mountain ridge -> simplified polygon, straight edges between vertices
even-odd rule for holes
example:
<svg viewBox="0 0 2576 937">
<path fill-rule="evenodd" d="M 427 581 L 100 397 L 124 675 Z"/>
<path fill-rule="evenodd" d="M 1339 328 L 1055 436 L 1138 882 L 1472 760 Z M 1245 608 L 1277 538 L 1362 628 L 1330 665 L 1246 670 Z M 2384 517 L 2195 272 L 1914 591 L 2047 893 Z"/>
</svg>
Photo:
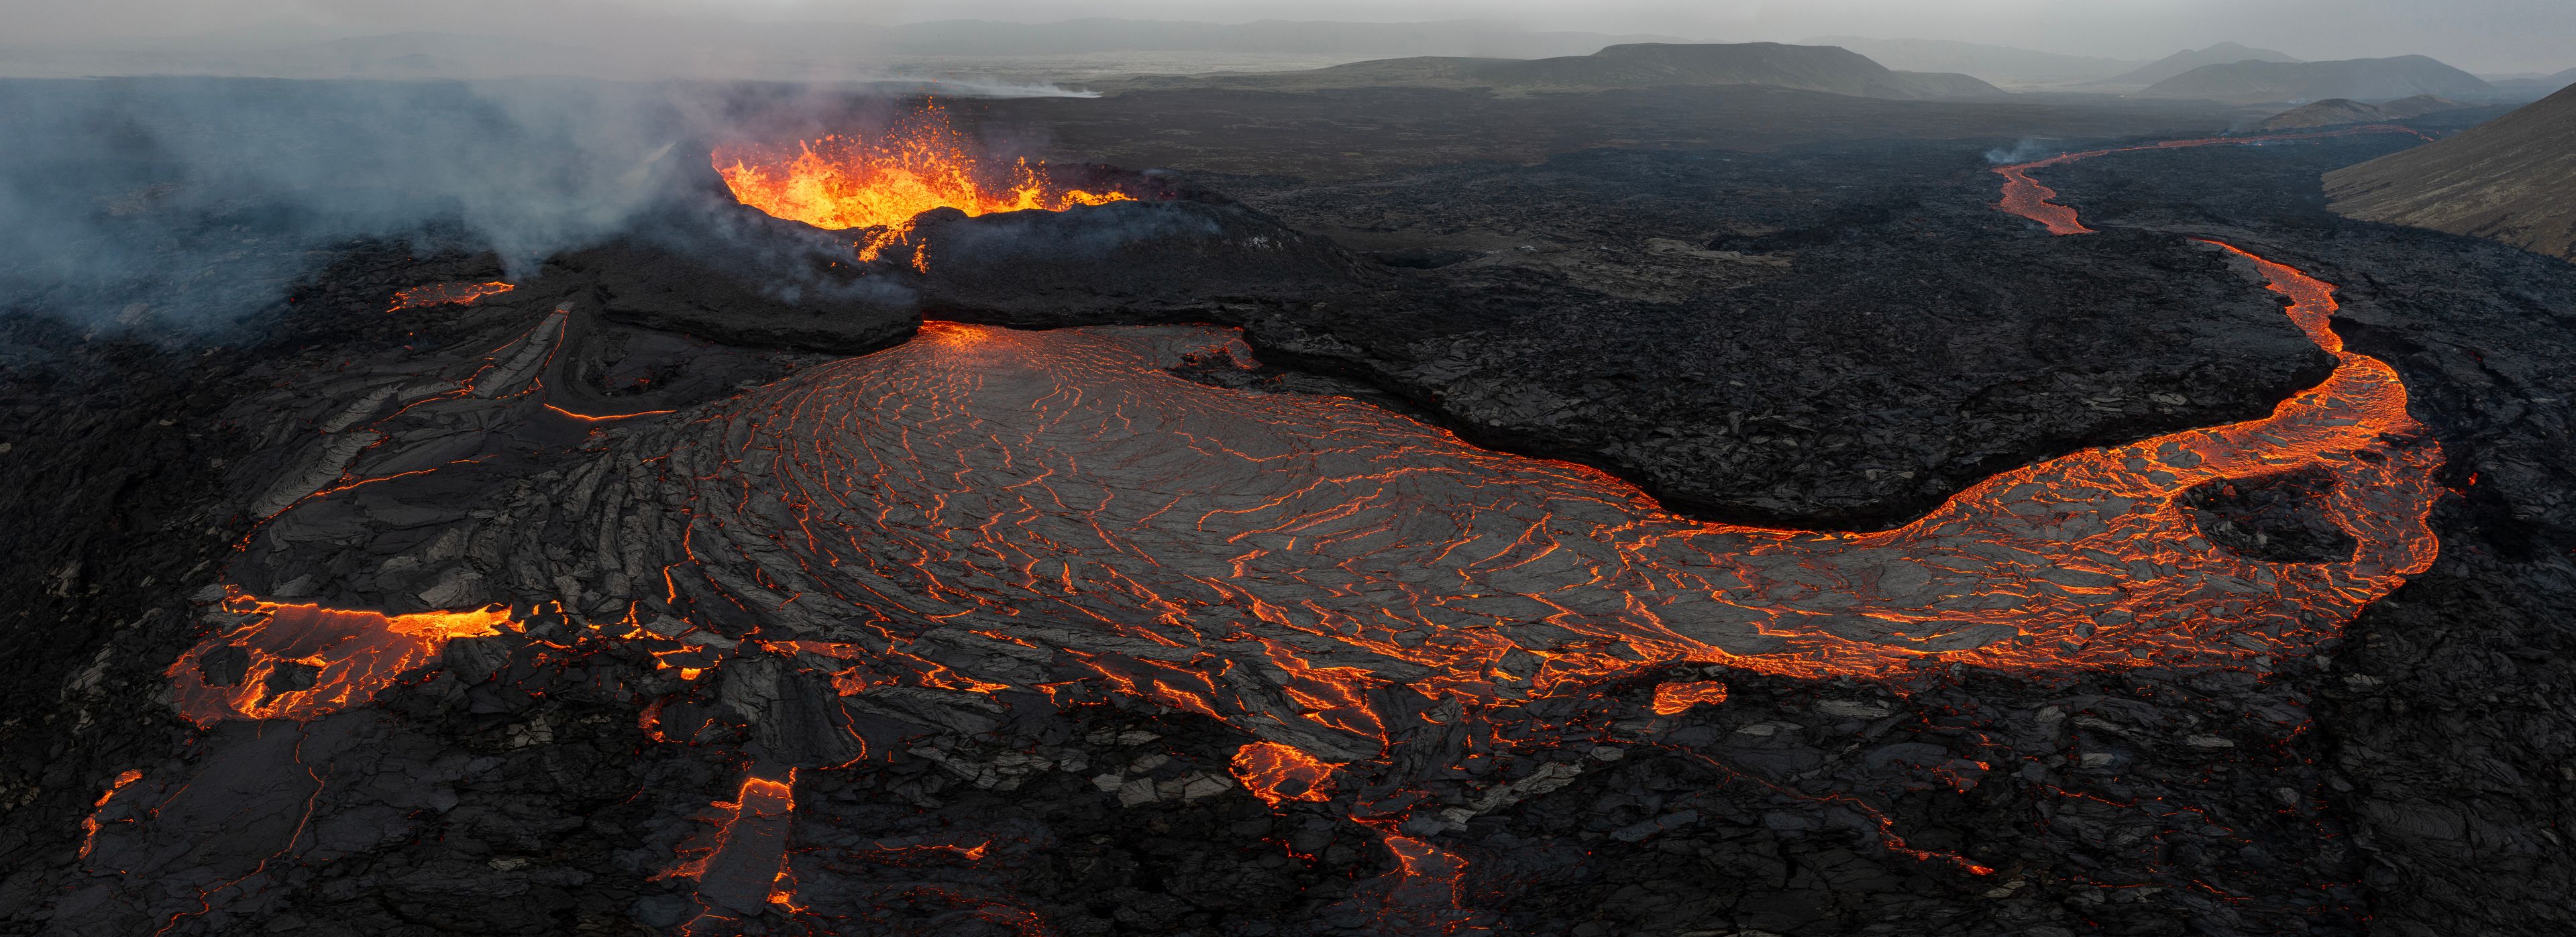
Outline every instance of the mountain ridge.
<svg viewBox="0 0 2576 937">
<path fill-rule="evenodd" d="M 2483 237 L 2576 262 L 2576 86 L 2450 138 L 2326 173 L 2322 179 L 2331 210 L 2350 217 Z"/>
</svg>

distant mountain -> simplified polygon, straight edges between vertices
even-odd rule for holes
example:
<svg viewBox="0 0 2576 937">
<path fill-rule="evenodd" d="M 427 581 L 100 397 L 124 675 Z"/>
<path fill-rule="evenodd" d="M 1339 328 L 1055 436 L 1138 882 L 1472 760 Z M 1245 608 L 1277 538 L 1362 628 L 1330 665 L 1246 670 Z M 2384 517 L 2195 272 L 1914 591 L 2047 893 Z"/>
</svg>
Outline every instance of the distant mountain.
<svg viewBox="0 0 2576 937">
<path fill-rule="evenodd" d="M 2263 122 L 2258 129 L 2266 131 L 2286 131 L 2343 125 L 2403 120 L 2436 112 L 2459 109 L 2470 105 L 2431 95 L 2421 95 L 2375 105 L 2341 98 L 2327 99 L 2300 106 Z"/>
<path fill-rule="evenodd" d="M 1608 45 L 1643 42 L 1687 42 L 1679 37 L 1655 35 L 1618 35 L 1582 32 L 1531 32 L 1499 22 L 1468 20 L 1397 23 L 1266 20 L 1242 24 L 1085 18 L 1049 23 L 1021 23 L 972 20 L 937 21 L 868 29 L 865 38 L 853 36 L 868 48 L 890 54 L 928 56 L 1064 55 L 1138 51 L 1335 54 L 1363 58 L 1430 56 L 1525 58 L 1590 54 Z"/>
<path fill-rule="evenodd" d="M 2247 61 L 2296 62 L 2301 61 L 2278 51 L 2248 47 L 2232 42 L 2223 42 L 2198 50 L 2184 50 L 2126 73 L 2098 82 L 2102 85 L 2144 87 L 2175 77 L 2201 67 Z"/>
<path fill-rule="evenodd" d="M 1113 84 L 1116 90 L 1168 87 L 1229 87 L 1274 90 L 1383 86 L 1486 88 L 1509 94 L 1688 85 L 1768 85 L 1865 97 L 1903 99 L 1987 98 L 2007 95 L 1992 85 L 1967 75 L 1894 71 L 1845 48 L 1767 43 L 1720 44 L 1639 43 L 1609 46 L 1592 55 L 1519 60 L 1452 57 L 1416 57 L 1360 62 L 1306 71 L 1136 78 Z"/>
<path fill-rule="evenodd" d="M 2514 98 L 2531 98 L 2544 97 L 2562 89 L 2576 84 L 2576 67 L 2550 75 L 2479 76 L 2502 94 Z"/>
<path fill-rule="evenodd" d="M 2475 235 L 2576 261 L 2576 88 L 2569 88 L 2453 137 L 2325 174 L 2325 188 L 2332 210 L 2351 217 Z"/>
<path fill-rule="evenodd" d="M 2234 103 L 2299 102 L 2336 98 L 2377 101 L 2430 94 L 2450 98 L 2483 99 L 2499 96 L 2496 89 L 2472 75 L 2425 56 L 2403 56 L 2391 58 L 2292 63 L 2253 61 L 2204 66 L 2157 83 L 2137 93 L 2145 97 L 2209 99 Z"/>
<path fill-rule="evenodd" d="M 2004 46 L 1942 40 L 1904 39 L 1881 39 L 1853 36 L 1833 36 L 1804 39 L 1801 44 L 1837 46 L 1855 51 L 1893 70 L 1963 73 L 1998 84 L 2047 84 L 2079 82 L 2123 74 L 2144 65 L 2144 61 L 2058 54 Z"/>
</svg>

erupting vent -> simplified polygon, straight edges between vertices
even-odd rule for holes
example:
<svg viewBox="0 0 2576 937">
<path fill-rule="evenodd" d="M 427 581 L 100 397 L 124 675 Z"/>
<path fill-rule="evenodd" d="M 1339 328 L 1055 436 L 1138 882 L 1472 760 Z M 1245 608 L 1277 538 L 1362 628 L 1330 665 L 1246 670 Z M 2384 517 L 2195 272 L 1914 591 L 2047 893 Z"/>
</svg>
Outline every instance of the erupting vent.
<svg viewBox="0 0 2576 937">
<path fill-rule="evenodd" d="M 969 215 L 1032 209 L 1054 211 L 1132 199 L 1125 193 L 1068 188 L 1050 181 L 1045 166 L 1020 158 L 1007 167 L 987 164 L 973 153 L 970 140 L 951 126 L 943 109 L 929 104 L 874 138 L 851 134 L 832 135 L 786 147 L 730 144 L 714 152 L 714 164 L 737 199 L 770 215 L 827 229 L 904 228 L 914 216 L 939 207 L 957 208 Z"/>
</svg>

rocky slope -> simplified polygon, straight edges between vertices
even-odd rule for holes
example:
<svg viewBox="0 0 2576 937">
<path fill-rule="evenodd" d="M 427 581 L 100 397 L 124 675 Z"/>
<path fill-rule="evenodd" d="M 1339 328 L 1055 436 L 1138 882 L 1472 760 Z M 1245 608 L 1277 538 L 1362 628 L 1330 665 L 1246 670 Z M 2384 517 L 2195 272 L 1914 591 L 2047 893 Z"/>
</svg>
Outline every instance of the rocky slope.
<svg viewBox="0 0 2576 937">
<path fill-rule="evenodd" d="M 2438 143 L 2330 172 L 2323 181 L 2334 211 L 2355 218 L 2401 224 L 2485 237 L 2553 256 L 2576 260 L 2576 89 L 2569 89 Z"/>
</svg>

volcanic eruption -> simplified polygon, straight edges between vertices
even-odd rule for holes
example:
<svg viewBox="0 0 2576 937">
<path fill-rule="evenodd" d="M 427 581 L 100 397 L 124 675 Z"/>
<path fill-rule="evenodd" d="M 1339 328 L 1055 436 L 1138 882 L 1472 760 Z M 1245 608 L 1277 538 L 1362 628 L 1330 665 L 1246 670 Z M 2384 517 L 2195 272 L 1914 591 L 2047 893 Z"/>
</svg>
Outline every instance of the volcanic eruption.
<svg viewBox="0 0 2576 937">
<path fill-rule="evenodd" d="M 868 229 L 871 234 L 858 246 L 861 261 L 874 261 L 884 247 L 901 239 L 916 215 L 938 208 L 954 208 L 970 216 L 1022 210 L 1060 211 L 1073 207 L 1132 200 L 1133 196 L 1114 190 L 1093 191 L 1056 182 L 1044 164 L 1017 157 L 1006 166 L 980 156 L 974 140 L 951 125 L 946 110 L 933 101 L 904 116 L 880 134 L 838 133 L 789 145 L 736 144 L 719 147 L 712 154 L 715 167 L 738 200 L 771 215 L 829 230 Z"/>
</svg>

